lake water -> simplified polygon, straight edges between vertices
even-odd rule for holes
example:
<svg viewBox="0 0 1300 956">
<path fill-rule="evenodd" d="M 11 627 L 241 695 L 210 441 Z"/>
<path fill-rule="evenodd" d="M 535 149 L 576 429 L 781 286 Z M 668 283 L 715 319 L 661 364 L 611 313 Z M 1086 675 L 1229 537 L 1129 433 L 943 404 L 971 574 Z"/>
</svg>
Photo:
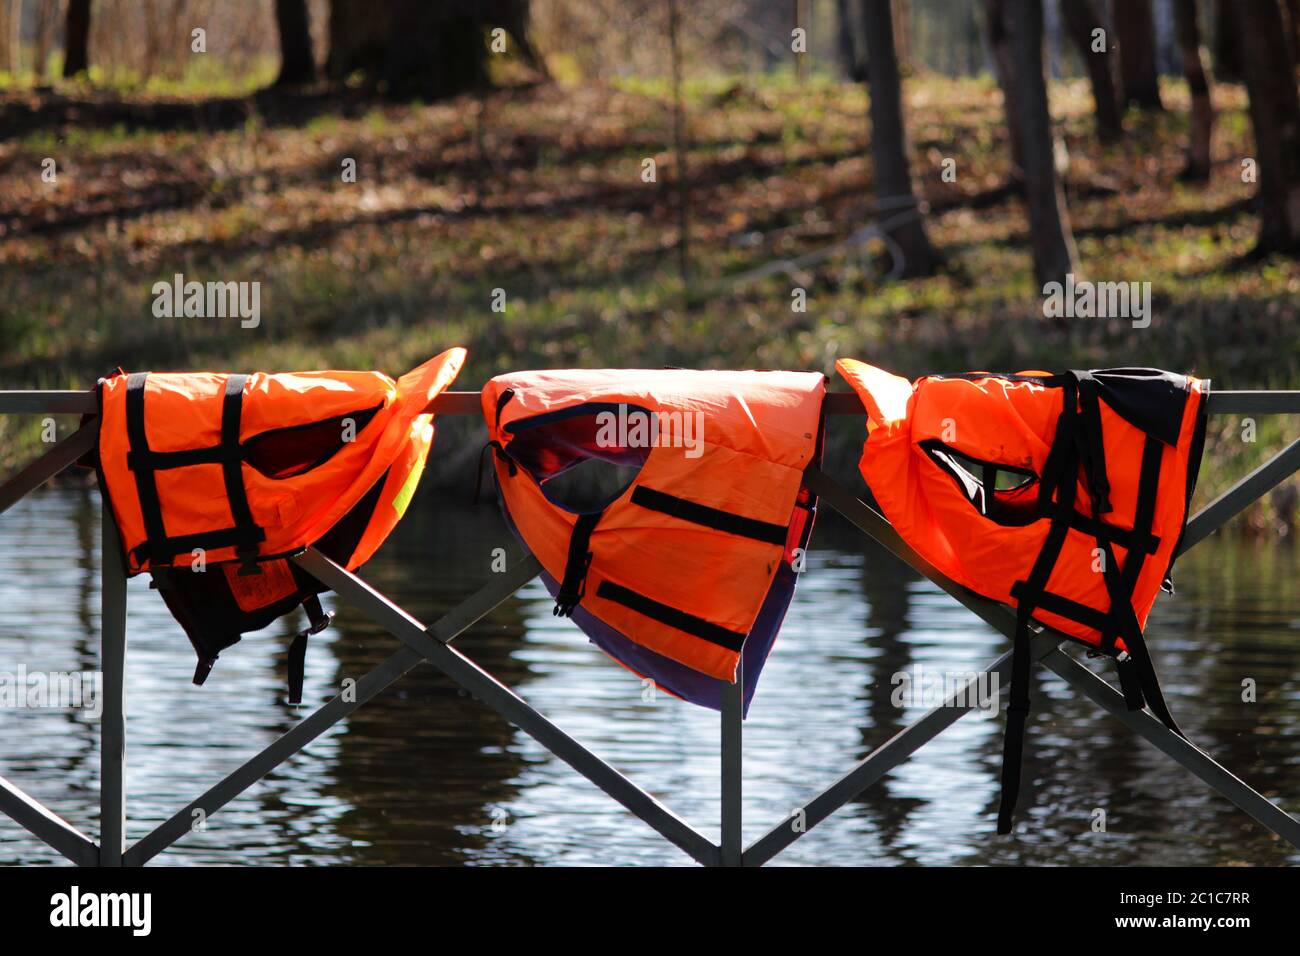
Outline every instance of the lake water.
<svg viewBox="0 0 1300 956">
<path fill-rule="evenodd" d="M 687 857 L 536 743 L 427 666 L 419 667 L 154 860 L 156 864 L 450 865 L 689 864 Z M 970 714 L 778 857 L 774 864 L 1090 864 L 1300 864 L 1299 854 L 1044 671 L 1031 718 L 1018 833 L 1013 839 L 994 835 L 1002 720 Z M 890 675 L 919 665 L 932 674 L 977 670 L 1007 648 L 1007 642 L 930 584 L 824 513 L 794 602 L 757 691 L 745 732 L 745 840 L 759 836 L 922 712 L 893 706 Z M 1300 812 L 1300 554 L 1283 544 L 1211 539 L 1179 561 L 1177 595 L 1159 599 L 1147 632 L 1172 711 L 1191 738 L 1265 794 Z M 128 837 L 139 838 L 323 702 L 346 677 L 358 677 L 396 650 L 397 642 L 339 602 L 336 624 L 310 644 L 304 707 L 284 704 L 284 650 L 294 623 L 281 622 L 224 653 L 204 688 L 190 686 L 194 653 L 157 595 L 138 577 L 129 588 L 127 701 Z M 455 642 L 462 650 L 576 737 L 716 841 L 719 815 L 718 714 L 667 698 L 643 701 L 639 680 L 607 659 L 567 620 L 554 618 L 545 591 L 536 582 Z M 97 670 L 99 614 L 98 493 L 58 488 L 30 496 L 0 519 L 0 670 Z M 426 623 L 489 580 L 492 548 L 520 553 L 493 506 L 443 506 L 423 497 L 362 575 Z M 98 722 L 78 713 L 0 709 L 0 772 L 87 833 L 98 833 Z M 63 859 L 0 816 L 0 863 L 52 863 Z M 1242 703 L 1242 680 L 1256 681 L 1258 703 Z M 1107 832 L 1091 831 L 1096 807 L 1107 811 Z"/>
</svg>

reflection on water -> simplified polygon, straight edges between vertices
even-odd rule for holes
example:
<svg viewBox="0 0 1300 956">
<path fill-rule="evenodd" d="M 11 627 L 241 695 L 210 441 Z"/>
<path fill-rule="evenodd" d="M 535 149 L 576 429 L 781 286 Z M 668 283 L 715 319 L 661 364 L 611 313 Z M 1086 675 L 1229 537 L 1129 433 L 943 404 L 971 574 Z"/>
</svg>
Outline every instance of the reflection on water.
<svg viewBox="0 0 1300 956">
<path fill-rule="evenodd" d="M 423 664 L 229 805 L 155 862 L 173 864 L 683 864 L 688 859 L 556 758 Z M 1001 720 L 969 715 L 775 860 L 787 864 L 1276 864 L 1300 862 L 1299 855 L 1051 676 L 1040 676 L 1026 758 L 1020 834 L 1013 840 L 994 836 Z M 979 669 L 1007 646 L 1003 639 L 852 530 L 822 519 L 798 594 L 761 682 L 745 730 L 746 842 L 755 838 L 921 713 L 892 706 L 890 675 L 918 665 L 936 673 Z M 1300 559 L 1292 548 L 1213 540 L 1192 551 L 1178 566 L 1179 594 L 1159 601 L 1148 631 L 1172 710 L 1194 740 L 1292 812 L 1300 810 L 1300 693 L 1293 656 L 1300 643 Z M 639 680 L 601 656 L 534 584 L 456 642 L 459 647 L 584 743 L 716 840 L 718 813 L 718 715 L 668 698 L 643 701 Z M 308 713 L 283 703 L 284 651 L 293 622 L 283 622 L 225 652 L 205 687 L 192 687 L 193 651 L 157 596 L 138 578 L 130 583 L 128 672 L 128 834 L 135 840 Z M 0 670 L 94 670 L 98 663 L 98 500 L 95 492 L 57 490 L 30 496 L 0 520 Z M 363 575 L 422 620 L 432 620 L 489 579 L 492 548 L 520 553 L 493 507 L 439 507 L 423 499 Z M 95 719 L 70 712 L 0 710 L 0 772 L 87 832 L 97 833 L 98 742 Z M 394 651 L 397 643 L 346 606 L 309 652 L 305 701 L 323 703 L 347 677 L 358 678 Z M 12 823 L 0 817 L 0 863 L 62 862 Z M 1241 703 L 1241 684 L 1248 677 L 1258 685 L 1258 704 Z M 1108 833 L 1091 833 L 1092 813 L 1107 810 Z"/>
</svg>

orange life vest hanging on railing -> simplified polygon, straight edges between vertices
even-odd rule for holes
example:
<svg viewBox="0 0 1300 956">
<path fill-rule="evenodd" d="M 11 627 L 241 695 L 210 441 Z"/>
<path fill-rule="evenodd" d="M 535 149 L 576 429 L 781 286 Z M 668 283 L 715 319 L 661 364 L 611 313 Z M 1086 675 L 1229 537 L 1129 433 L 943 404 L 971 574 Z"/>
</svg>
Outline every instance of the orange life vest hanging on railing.
<svg viewBox="0 0 1300 956">
<path fill-rule="evenodd" d="M 465 350 L 455 347 L 396 380 L 377 372 L 327 371 L 271 374 L 177 373 L 118 373 L 99 382 L 101 417 L 98 457 L 101 490 L 112 506 L 130 576 L 147 570 L 200 657 L 194 683 L 202 684 L 221 650 L 302 604 L 311 622 L 290 648 L 290 700 L 299 701 L 306 637 L 329 623 L 316 596 L 327 588 L 285 558 L 312 545 L 351 570 L 365 562 L 385 539 L 404 512 L 422 472 L 435 433 L 427 404 L 451 384 L 464 361 Z"/>
<path fill-rule="evenodd" d="M 1115 659 L 1129 709 L 1147 706 L 1171 729 L 1181 733 L 1165 705 L 1142 634 L 1161 583 L 1166 583 L 1187 518 L 1204 440 L 1206 381 L 1152 369 L 1119 369 L 1049 373 L 934 375 L 910 381 L 855 360 L 840 360 L 836 367 L 860 396 L 868 413 L 868 436 L 859 467 L 883 513 L 907 543 L 944 575 L 982 595 L 1017 607 L 1017 622 L 1004 757 L 999 833 L 1009 832 L 1018 790 L 1024 727 L 1029 705 L 1029 625 L 1031 617 Z"/>
<path fill-rule="evenodd" d="M 481 393 L 504 509 L 515 531 L 544 569 L 543 580 L 557 600 L 556 614 L 569 615 L 603 651 L 675 695 L 715 709 L 720 706 L 720 681 L 735 682 L 743 648 L 746 707 L 793 592 L 797 564 L 811 529 L 816 499 L 802 485 L 804 470 L 819 459 L 825 377 L 819 373 L 610 370 L 516 372 L 491 379 Z M 579 513 L 547 495 L 552 479 L 581 463 L 595 460 L 636 469 L 634 479 L 602 507 Z"/>
</svg>

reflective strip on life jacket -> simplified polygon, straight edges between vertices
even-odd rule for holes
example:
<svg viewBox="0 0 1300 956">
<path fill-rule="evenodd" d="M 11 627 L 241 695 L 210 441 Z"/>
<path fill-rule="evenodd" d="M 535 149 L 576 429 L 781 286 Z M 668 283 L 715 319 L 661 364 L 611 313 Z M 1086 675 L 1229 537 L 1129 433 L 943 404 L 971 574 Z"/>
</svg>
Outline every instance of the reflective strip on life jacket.
<svg viewBox="0 0 1300 956">
<path fill-rule="evenodd" d="M 801 485 L 804 470 L 819 459 L 824 376 L 815 373 L 577 370 L 515 373 L 491 379 L 481 395 L 503 503 L 510 524 L 544 568 L 543 580 L 556 597 L 556 614 L 570 616 L 604 652 L 670 692 L 706 706 L 720 707 L 720 681 L 735 681 L 743 650 L 746 706 L 794 588 L 792 561 L 810 533 L 816 499 Z M 579 511 L 551 497 L 552 480 L 589 460 L 636 471 L 635 476 L 601 507 Z M 638 437 L 643 423 L 652 430 Z"/>
</svg>

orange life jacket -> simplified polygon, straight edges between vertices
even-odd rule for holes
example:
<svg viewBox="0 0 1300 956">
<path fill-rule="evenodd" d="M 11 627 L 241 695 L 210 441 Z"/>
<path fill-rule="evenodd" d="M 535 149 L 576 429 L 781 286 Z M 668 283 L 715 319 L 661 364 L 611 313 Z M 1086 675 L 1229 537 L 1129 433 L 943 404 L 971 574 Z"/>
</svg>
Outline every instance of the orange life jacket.
<svg viewBox="0 0 1300 956">
<path fill-rule="evenodd" d="M 937 375 L 910 381 L 852 359 L 836 365 L 864 402 L 868 415 L 868 436 L 859 467 L 883 513 L 908 544 L 946 576 L 978 593 L 1018 608 L 998 832 L 1009 832 L 1019 781 L 1019 759 L 1028 702 L 1030 616 L 1115 660 L 1130 710 L 1146 705 L 1175 732 L 1142 637 L 1148 614 L 1169 573 L 1186 520 L 1204 441 L 1206 381 L 1149 368 L 1048 373 Z"/>
<path fill-rule="evenodd" d="M 743 648 L 744 699 L 746 708 L 792 595 L 799 560 L 812 526 L 816 500 L 801 482 L 805 468 L 819 459 L 821 408 L 826 378 L 818 373 L 609 370 L 515 372 L 492 379 L 482 391 L 483 410 L 496 456 L 496 473 L 508 521 L 544 569 L 543 580 L 557 601 L 556 614 L 571 616 L 598 647 L 635 672 L 676 695 L 706 706 L 720 708 L 720 681 L 735 682 Z M 635 478 L 601 508 L 582 512 L 564 506 L 550 494 L 553 478 L 591 459 L 637 469 Z"/>
<path fill-rule="evenodd" d="M 113 510 L 130 575 L 148 571 L 200 657 L 193 682 L 202 684 L 220 651 L 303 603 L 312 625 L 296 639 L 290 653 L 290 700 L 299 700 L 306 637 L 328 624 L 316 595 L 327 589 L 285 558 L 312 545 L 351 570 L 369 559 L 400 519 L 418 483 L 435 431 L 426 405 L 452 383 L 464 360 L 466 350 L 455 347 L 396 380 L 377 372 L 217 373 L 118 373 L 99 382 L 101 418 L 98 458 L 100 485 Z"/>
</svg>

